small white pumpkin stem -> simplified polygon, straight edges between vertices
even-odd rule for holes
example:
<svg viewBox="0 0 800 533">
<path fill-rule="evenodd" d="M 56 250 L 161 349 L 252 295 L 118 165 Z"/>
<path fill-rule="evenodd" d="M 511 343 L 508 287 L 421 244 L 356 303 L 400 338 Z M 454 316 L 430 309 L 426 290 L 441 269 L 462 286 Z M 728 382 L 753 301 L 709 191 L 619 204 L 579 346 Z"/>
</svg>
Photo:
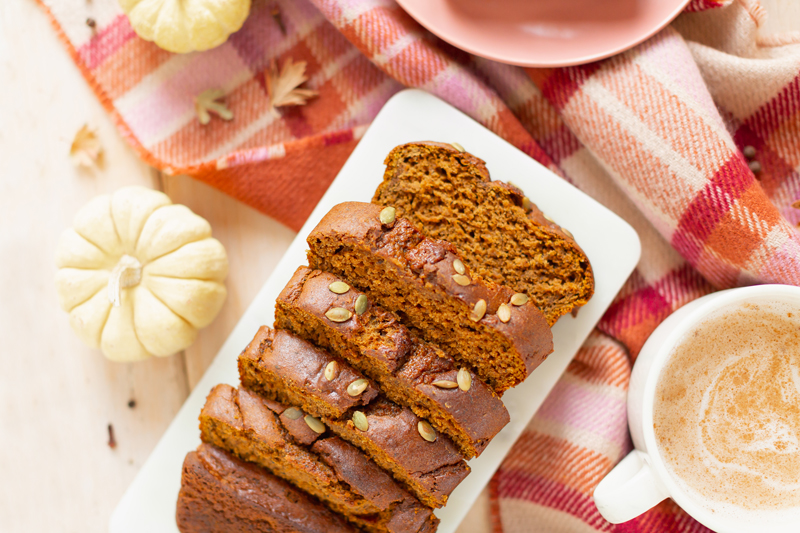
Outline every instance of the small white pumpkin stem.
<svg viewBox="0 0 800 533">
<path fill-rule="evenodd" d="M 121 306 L 121 289 L 138 285 L 141 280 L 142 274 L 142 265 L 136 258 L 124 254 L 111 272 L 108 283 L 108 298 L 111 304 L 115 307 Z"/>
</svg>

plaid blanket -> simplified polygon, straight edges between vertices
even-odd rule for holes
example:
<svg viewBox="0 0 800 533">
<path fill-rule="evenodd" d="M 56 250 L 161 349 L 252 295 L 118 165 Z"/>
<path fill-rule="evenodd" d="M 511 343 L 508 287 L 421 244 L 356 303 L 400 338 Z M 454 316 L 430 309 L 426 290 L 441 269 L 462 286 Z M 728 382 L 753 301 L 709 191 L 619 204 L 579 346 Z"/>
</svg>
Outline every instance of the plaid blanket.
<svg viewBox="0 0 800 533">
<path fill-rule="evenodd" d="M 390 0 L 256 0 L 246 25 L 223 45 L 205 53 L 176 56 L 138 38 L 115 3 L 82 0 L 39 0 L 81 71 L 126 138 L 144 160 L 168 174 L 185 173 L 210 184 L 298 230 L 381 106 L 402 87 L 420 87 L 446 100 L 618 213 L 636 228 L 643 242 L 642 261 L 490 483 L 492 522 L 497 532 L 558 531 L 661 531 L 692 532 L 706 530 L 668 500 L 630 523 L 614 526 L 602 520 L 590 496 L 598 482 L 631 448 L 626 422 L 625 397 L 632 362 L 651 331 L 676 308 L 715 289 L 766 282 L 800 285 L 800 210 L 791 206 L 800 196 L 800 48 L 798 35 L 758 36 L 765 12 L 754 0 L 694 0 L 676 22 L 634 49 L 590 65 L 558 69 L 520 69 L 471 56 L 433 37 Z M 287 58 L 308 61 L 309 86 L 321 94 L 306 106 L 283 109 L 278 117 L 269 111 L 264 75 L 273 58 L 282 63 Z M 194 115 L 194 96 L 211 87 L 223 89 L 235 119 L 201 126 Z M 277 4 L 285 34 L 271 14 Z"/>
</svg>

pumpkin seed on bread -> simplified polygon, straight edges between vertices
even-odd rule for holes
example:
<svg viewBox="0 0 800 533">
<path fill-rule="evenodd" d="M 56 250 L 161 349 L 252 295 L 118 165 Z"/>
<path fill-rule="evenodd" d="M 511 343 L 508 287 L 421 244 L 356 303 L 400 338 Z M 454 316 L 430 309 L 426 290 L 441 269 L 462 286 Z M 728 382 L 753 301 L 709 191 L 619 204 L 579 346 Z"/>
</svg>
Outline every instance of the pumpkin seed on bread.
<svg viewBox="0 0 800 533">
<path fill-rule="evenodd" d="M 301 417 L 294 417 L 292 408 L 266 399 L 242 387 L 238 389 L 222 384 L 213 388 L 200 415 L 202 440 L 232 453 L 242 459 L 261 466 L 319 499 L 333 510 L 344 515 L 347 520 L 372 533 L 416 533 L 435 530 L 438 520 L 433 516 L 432 511 L 403 489 L 384 471 L 359 450 L 339 437 L 319 434 L 308 427 Z"/>
<path fill-rule="evenodd" d="M 481 454 L 492 438 L 509 422 L 509 415 L 500 398 L 485 384 L 438 347 L 420 339 L 390 313 L 374 303 L 365 303 L 365 307 L 359 314 L 358 301 L 368 301 L 366 295 L 329 273 L 299 267 L 276 301 L 276 327 L 287 330 L 328 350 L 379 383 L 382 391 L 390 400 L 408 407 L 416 414 L 450 437 L 468 459 Z M 354 309 L 352 319 L 340 323 L 329 320 L 327 310 L 338 307 Z"/>
<path fill-rule="evenodd" d="M 481 279 L 464 266 L 454 247 L 449 243 L 427 238 L 406 219 L 397 217 L 388 224 L 382 223 L 382 208 L 374 204 L 346 202 L 331 209 L 308 237 L 309 251 L 307 255 L 310 267 L 335 274 L 418 331 L 424 339 L 440 346 L 461 363 L 471 368 L 499 394 L 522 382 L 553 350 L 552 335 L 544 316 L 530 301 L 518 306 L 508 304 L 514 295 L 512 290 Z"/>
<path fill-rule="evenodd" d="M 241 384 L 273 400 L 301 407 L 310 417 L 306 422 L 311 426 L 324 430 L 317 419 L 322 416 L 342 416 L 352 407 L 365 405 L 378 396 L 379 390 L 377 384 L 353 368 L 347 363 L 334 357 L 326 351 L 316 347 L 291 333 L 262 326 L 252 341 L 240 355 L 238 361 Z M 335 363 L 336 371 L 331 373 L 331 363 Z"/>
<path fill-rule="evenodd" d="M 405 217 L 430 238 L 448 241 L 454 245 L 464 263 L 483 278 L 530 297 L 545 315 L 551 326 L 562 316 L 587 303 L 594 291 L 594 278 L 589 260 L 568 231 L 554 223 L 513 185 L 491 180 L 484 161 L 454 145 L 431 142 L 417 142 L 401 145 L 393 149 L 385 159 L 386 168 L 383 181 L 376 191 L 372 201 L 377 205 L 393 207 L 398 217 Z"/>
</svg>

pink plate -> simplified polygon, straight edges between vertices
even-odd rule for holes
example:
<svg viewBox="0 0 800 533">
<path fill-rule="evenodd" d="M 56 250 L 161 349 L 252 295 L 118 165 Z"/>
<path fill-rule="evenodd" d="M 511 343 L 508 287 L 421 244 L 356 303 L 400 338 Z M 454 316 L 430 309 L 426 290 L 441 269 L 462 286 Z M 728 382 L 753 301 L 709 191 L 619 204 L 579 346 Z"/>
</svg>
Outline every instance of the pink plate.
<svg viewBox="0 0 800 533">
<path fill-rule="evenodd" d="M 682 10 L 690 0 L 397 0 L 400 5 L 423 26 L 442 39 L 459 48 L 479 56 L 509 64 L 530 67 L 551 67 L 581 64 L 604 58 L 625 50 L 647 39 L 672 21 Z"/>
</svg>

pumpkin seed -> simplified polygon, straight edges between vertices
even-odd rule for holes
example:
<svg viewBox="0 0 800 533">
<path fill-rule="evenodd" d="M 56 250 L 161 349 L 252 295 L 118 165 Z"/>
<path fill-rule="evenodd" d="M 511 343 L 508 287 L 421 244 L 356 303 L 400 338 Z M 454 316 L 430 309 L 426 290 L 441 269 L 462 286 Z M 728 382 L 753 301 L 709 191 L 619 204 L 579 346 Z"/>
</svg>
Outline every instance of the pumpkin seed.
<svg viewBox="0 0 800 533">
<path fill-rule="evenodd" d="M 567 229 L 562 227 L 561 229 L 570 239 L 574 239 L 574 237 L 572 233 L 568 230 Z"/>
<path fill-rule="evenodd" d="M 344 322 L 348 320 L 352 317 L 352 312 L 344 308 L 339 307 L 335 307 L 328 310 L 325 314 L 326 317 L 333 322 L 339 323 Z"/>
<path fill-rule="evenodd" d="M 347 392 L 349 395 L 354 397 L 359 395 L 364 392 L 367 388 L 369 384 L 367 380 L 363 378 L 356 380 L 349 384 L 347 388 Z"/>
<path fill-rule="evenodd" d="M 526 294 L 522 293 L 516 293 L 510 298 L 510 303 L 516 306 L 520 306 L 524 305 L 528 302 L 529 298 Z"/>
<path fill-rule="evenodd" d="M 485 315 L 487 308 L 487 303 L 484 299 L 480 299 L 475 305 L 470 315 L 470 319 L 475 322 L 480 321 Z"/>
<path fill-rule="evenodd" d="M 341 281 L 335 281 L 329 285 L 329 290 L 334 293 L 339 294 L 345 294 L 350 290 L 350 286 L 346 283 Z"/>
<path fill-rule="evenodd" d="M 549 216 L 545 213 L 542 213 L 543 218 L 549 222 L 554 223 L 556 222 Z"/>
<path fill-rule="evenodd" d="M 453 389 L 457 387 L 458 387 L 458 383 L 452 381 L 446 380 L 440 380 L 432 383 L 432 385 L 433 385 L 439 388 L 448 389 Z"/>
<path fill-rule="evenodd" d="M 396 209 L 393 207 L 386 207 L 381 210 L 379 216 L 380 222 L 385 225 L 390 225 L 395 221 L 396 215 Z"/>
<path fill-rule="evenodd" d="M 300 418 L 303 414 L 301 410 L 296 407 L 291 407 L 287 409 L 282 413 L 289 419 L 292 420 L 296 420 Z"/>
<path fill-rule="evenodd" d="M 437 436 L 436 432 L 428 422 L 424 420 L 419 420 L 417 427 L 419 433 L 423 439 L 429 442 L 433 442 L 436 440 Z"/>
<path fill-rule="evenodd" d="M 465 150 L 462 145 L 458 144 L 460 143 L 452 142 L 451 145 L 452 146 L 460 152 L 465 152 Z"/>
<path fill-rule="evenodd" d="M 325 432 L 326 426 L 318 419 L 310 415 L 305 415 L 304 420 L 311 430 L 316 433 L 321 434 Z"/>
<path fill-rule="evenodd" d="M 458 258 L 453 261 L 453 267 L 456 272 L 461 275 L 465 275 L 466 269 L 464 263 Z"/>
<path fill-rule="evenodd" d="M 368 420 L 366 416 L 363 412 L 359 411 L 355 411 L 352 416 L 352 420 L 355 427 L 361 431 L 366 432 L 369 428 Z"/>
<path fill-rule="evenodd" d="M 459 388 L 463 391 L 469 391 L 471 387 L 472 381 L 472 377 L 469 371 L 465 368 L 460 368 L 457 375 L 457 380 Z"/>
<path fill-rule="evenodd" d="M 526 196 L 523 197 L 522 205 L 523 209 L 527 212 L 529 212 L 532 210 L 533 206 L 532 201 L 531 203 L 530 199 Z"/>
<path fill-rule="evenodd" d="M 337 361 L 331 361 L 326 365 L 324 373 L 325 377 L 328 381 L 331 381 L 337 377 L 339 370 L 339 366 Z"/>
<path fill-rule="evenodd" d="M 500 320 L 504 323 L 510 322 L 511 316 L 511 310 L 508 305 L 504 303 L 499 306 L 497 311 L 497 315 Z"/>
<path fill-rule="evenodd" d="M 463 286 L 469 286 L 471 281 L 471 280 L 468 276 L 459 274 L 454 274 L 452 277 L 453 279 L 458 285 Z"/>
<path fill-rule="evenodd" d="M 367 309 L 368 305 L 368 299 L 366 295 L 362 294 L 356 298 L 354 309 L 357 315 L 363 315 Z"/>
</svg>

